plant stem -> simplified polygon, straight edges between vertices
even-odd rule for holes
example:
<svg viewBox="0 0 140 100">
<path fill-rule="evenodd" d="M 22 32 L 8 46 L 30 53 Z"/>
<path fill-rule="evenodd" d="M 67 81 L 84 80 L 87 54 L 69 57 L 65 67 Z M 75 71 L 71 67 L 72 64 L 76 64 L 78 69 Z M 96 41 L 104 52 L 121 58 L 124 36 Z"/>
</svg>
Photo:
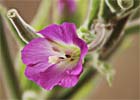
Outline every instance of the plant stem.
<svg viewBox="0 0 140 100">
<path fill-rule="evenodd" d="M 125 34 L 128 34 L 126 35 L 130 34 L 139 33 L 140 35 L 140 25 L 138 24 L 136 24 L 130 27 L 127 27 L 125 31 Z"/>
<path fill-rule="evenodd" d="M 89 4 L 90 2 L 89 6 L 89 10 L 88 15 L 84 24 L 85 27 L 89 29 L 90 29 L 91 26 L 95 18 L 96 19 L 97 19 L 97 15 L 99 10 L 100 2 L 100 0 L 90 0 Z"/>
<path fill-rule="evenodd" d="M 10 52 L 8 46 L 8 42 L 6 40 L 6 36 L 5 36 L 6 34 L 4 30 L 4 19 L 2 15 L 0 13 L 0 45 L 1 51 L 0 49 L 1 53 L 1 56 L 2 60 L 3 68 L 5 72 L 5 75 L 7 79 L 6 78 L 7 83 L 8 84 L 6 85 L 10 87 L 8 88 L 10 91 L 12 98 L 16 99 L 17 100 L 21 100 L 21 93 L 18 82 L 15 72 L 14 67 L 11 56 L 10 57 Z"/>
<path fill-rule="evenodd" d="M 110 37 L 104 45 L 101 51 L 100 58 L 100 59 L 104 60 L 108 58 L 109 58 L 109 57 L 113 52 L 116 48 L 118 43 L 119 41 L 120 43 L 120 38 L 121 40 L 124 34 L 123 30 L 126 23 L 127 23 L 129 16 L 129 15 L 125 17 L 119 20 L 118 20 L 115 22 L 116 24 L 113 29 L 113 32 L 112 32 Z"/>
<path fill-rule="evenodd" d="M 104 12 L 104 8 L 105 2 L 104 0 L 101 0 L 100 5 L 99 13 L 98 14 L 98 18 L 102 17 Z"/>
</svg>

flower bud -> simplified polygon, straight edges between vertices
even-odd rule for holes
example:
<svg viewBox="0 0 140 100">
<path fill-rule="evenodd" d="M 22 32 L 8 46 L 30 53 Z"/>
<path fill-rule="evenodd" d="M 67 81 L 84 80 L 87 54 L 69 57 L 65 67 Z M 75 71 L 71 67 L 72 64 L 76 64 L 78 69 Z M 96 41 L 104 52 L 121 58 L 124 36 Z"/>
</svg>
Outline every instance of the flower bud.
<svg viewBox="0 0 140 100">
<path fill-rule="evenodd" d="M 76 4 L 75 0 L 58 0 L 58 6 L 61 14 L 62 13 L 66 11 L 68 11 L 70 13 L 74 13 L 76 9 Z"/>
<path fill-rule="evenodd" d="M 22 41 L 25 41 L 23 42 L 28 43 L 28 41 L 32 40 L 34 38 L 38 36 L 35 34 L 35 30 L 29 25 L 24 21 L 18 13 L 17 10 L 13 9 L 10 9 L 7 14 L 7 15 L 11 22 L 13 26 L 16 30 L 21 40 L 22 38 Z"/>
<path fill-rule="evenodd" d="M 119 13 L 127 12 L 127 13 L 136 8 L 139 6 L 140 2 L 139 0 L 105 0 L 106 3 L 112 13 L 114 13 L 121 14 Z"/>
<path fill-rule="evenodd" d="M 117 0 L 117 2 L 120 8 L 125 10 L 130 8 L 133 7 L 134 3 L 134 0 Z"/>
</svg>

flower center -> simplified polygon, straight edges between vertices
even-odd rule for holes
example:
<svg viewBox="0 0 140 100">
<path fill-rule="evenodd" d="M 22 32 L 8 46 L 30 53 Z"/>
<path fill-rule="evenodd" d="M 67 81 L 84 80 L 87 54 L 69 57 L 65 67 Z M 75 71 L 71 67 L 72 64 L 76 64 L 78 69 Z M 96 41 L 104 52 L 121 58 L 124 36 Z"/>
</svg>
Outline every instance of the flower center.
<svg viewBox="0 0 140 100">
<path fill-rule="evenodd" d="M 62 61 L 64 61 L 68 60 L 73 61 L 75 59 L 70 57 L 72 56 L 67 54 L 63 57 L 53 56 L 49 56 L 48 58 L 48 62 L 52 64 L 56 64 Z"/>
<path fill-rule="evenodd" d="M 54 64 L 58 62 L 59 62 L 59 57 L 57 56 L 49 56 L 48 58 L 48 62 L 52 64 Z"/>
<path fill-rule="evenodd" d="M 80 56 L 80 48 L 77 46 L 73 44 L 67 45 L 68 44 L 64 44 L 60 43 L 62 44 L 58 43 L 60 44 L 52 42 L 50 43 L 54 46 L 52 46 L 52 50 L 57 54 L 55 55 L 49 56 L 48 58 L 48 62 L 51 64 L 57 64 L 61 66 L 65 66 L 69 64 L 72 64 L 77 62 Z"/>
</svg>

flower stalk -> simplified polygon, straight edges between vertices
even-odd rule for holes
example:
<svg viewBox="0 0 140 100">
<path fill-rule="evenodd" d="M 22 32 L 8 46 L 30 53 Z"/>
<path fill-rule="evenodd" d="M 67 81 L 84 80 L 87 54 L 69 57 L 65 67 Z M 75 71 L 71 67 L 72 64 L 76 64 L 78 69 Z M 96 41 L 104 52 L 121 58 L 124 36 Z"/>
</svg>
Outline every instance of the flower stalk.
<svg viewBox="0 0 140 100">
<path fill-rule="evenodd" d="M 100 2 L 100 0 L 90 0 L 89 3 L 89 8 L 88 15 L 84 24 L 83 23 L 83 27 L 88 28 L 86 29 L 90 29 L 91 25 L 92 25 L 94 20 L 97 19 L 97 15 L 99 10 Z M 95 7 L 95 5 L 96 5 L 96 6 Z"/>
<path fill-rule="evenodd" d="M 124 32 L 122 31 L 124 28 L 126 23 L 127 23 L 129 16 L 130 15 L 126 16 L 126 17 L 115 22 L 116 24 L 113 28 L 113 30 L 111 34 L 111 35 L 103 46 L 101 50 L 100 58 L 103 59 L 105 59 L 109 57 L 109 55 L 111 55 L 114 49 L 117 45 L 118 43 L 122 38 L 124 34 Z"/>
</svg>

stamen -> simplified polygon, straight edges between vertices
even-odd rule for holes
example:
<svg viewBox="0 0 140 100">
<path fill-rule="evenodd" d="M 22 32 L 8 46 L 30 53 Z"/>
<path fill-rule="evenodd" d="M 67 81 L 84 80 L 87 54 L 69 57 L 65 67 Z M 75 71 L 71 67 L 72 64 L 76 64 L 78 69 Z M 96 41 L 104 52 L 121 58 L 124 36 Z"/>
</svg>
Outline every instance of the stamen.
<svg viewBox="0 0 140 100">
<path fill-rule="evenodd" d="M 71 58 L 70 61 L 73 61 L 75 59 Z"/>
<path fill-rule="evenodd" d="M 72 56 L 67 54 L 65 55 L 68 59 L 69 58 Z"/>
<path fill-rule="evenodd" d="M 66 59 L 63 57 L 59 57 L 59 59 Z"/>
</svg>

